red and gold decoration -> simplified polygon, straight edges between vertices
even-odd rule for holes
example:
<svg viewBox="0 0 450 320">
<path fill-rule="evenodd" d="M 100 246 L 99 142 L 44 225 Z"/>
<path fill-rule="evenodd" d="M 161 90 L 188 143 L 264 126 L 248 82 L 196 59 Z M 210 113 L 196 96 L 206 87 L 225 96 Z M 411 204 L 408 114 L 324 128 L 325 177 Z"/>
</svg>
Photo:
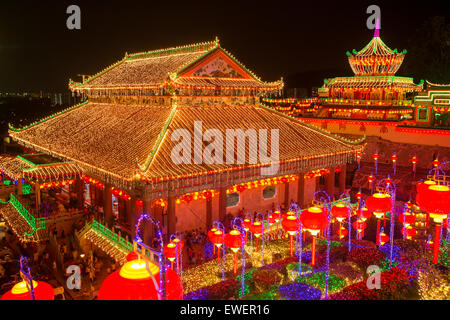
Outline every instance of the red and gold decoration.
<svg viewBox="0 0 450 320">
<path fill-rule="evenodd" d="M 327 215 L 321 207 L 312 207 L 308 209 L 303 211 L 300 216 L 300 221 L 303 227 L 306 231 L 310 232 L 313 237 L 312 244 L 312 256 L 311 265 L 314 266 L 315 264 L 315 259 L 316 237 L 320 231 L 327 227 Z"/>
<path fill-rule="evenodd" d="M 289 234 L 290 242 L 290 255 L 292 258 L 293 254 L 293 238 L 295 235 L 299 230 L 299 222 L 300 222 L 295 215 L 287 215 L 283 218 L 282 222 L 282 226 L 285 231 Z"/>
<path fill-rule="evenodd" d="M 237 230 L 231 230 L 230 232 L 225 235 L 225 245 L 231 249 L 229 250 L 232 250 L 234 254 L 233 269 L 233 274 L 237 274 L 237 253 L 242 246 L 241 232 Z"/>
<path fill-rule="evenodd" d="M 378 235 L 380 234 L 381 220 L 385 218 L 386 213 L 392 210 L 392 200 L 390 195 L 386 193 L 376 193 L 366 199 L 366 206 L 369 210 L 373 212 L 373 213 L 377 219 L 377 245 L 381 244 L 379 241 L 380 237 Z"/>
</svg>

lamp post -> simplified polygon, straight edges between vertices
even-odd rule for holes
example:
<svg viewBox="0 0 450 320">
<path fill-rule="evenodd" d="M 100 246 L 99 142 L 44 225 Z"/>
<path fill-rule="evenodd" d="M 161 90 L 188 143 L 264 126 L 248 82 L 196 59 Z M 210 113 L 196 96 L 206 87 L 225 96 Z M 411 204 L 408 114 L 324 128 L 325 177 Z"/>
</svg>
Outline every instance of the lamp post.
<svg viewBox="0 0 450 320">
<path fill-rule="evenodd" d="M 180 232 L 176 232 L 176 233 L 171 235 L 170 237 L 170 241 L 176 244 L 176 261 L 177 273 L 181 274 L 180 275 L 181 280 L 182 278 L 183 269 L 182 262 L 182 251 L 184 246 L 184 242 L 181 239 L 181 234 Z"/>
<path fill-rule="evenodd" d="M 221 231 L 222 235 L 222 242 L 220 245 L 216 245 L 218 246 L 218 256 L 219 258 L 220 251 L 220 247 L 222 247 L 222 281 L 226 280 L 225 279 L 225 226 L 219 221 L 214 221 L 213 223 L 213 227 L 214 227 Z"/>
<path fill-rule="evenodd" d="M 240 231 L 241 242 L 242 256 L 241 278 L 241 296 L 243 297 L 245 294 L 245 246 L 246 238 L 244 235 L 245 231 L 246 232 L 242 226 L 242 219 L 236 217 L 233 221 L 233 229 L 236 230 Z M 239 222 L 240 224 L 237 223 Z"/>
<path fill-rule="evenodd" d="M 158 293 L 162 300 L 167 300 L 166 283 L 166 265 L 164 251 L 164 245 L 162 229 L 159 221 L 155 220 L 152 216 L 144 212 L 140 215 L 136 224 L 136 232 L 135 242 L 139 244 L 143 244 L 143 231 L 141 230 L 145 224 L 145 222 L 150 222 L 156 227 L 157 231 L 157 237 L 159 241 L 160 245 L 160 250 L 158 253 L 158 260 L 160 268 L 159 267 L 160 273 L 160 283 Z M 151 274 L 153 274 L 148 270 L 146 270 Z M 148 263 L 146 267 L 148 268 Z"/>
<path fill-rule="evenodd" d="M 258 218 L 260 218 L 262 228 L 262 232 L 261 236 L 262 240 L 262 247 L 261 245 L 262 253 L 262 264 L 264 267 L 265 263 L 264 260 L 264 256 L 265 238 L 264 240 L 265 232 L 264 219 L 264 215 L 262 213 L 258 212 L 256 216 Z"/>
</svg>

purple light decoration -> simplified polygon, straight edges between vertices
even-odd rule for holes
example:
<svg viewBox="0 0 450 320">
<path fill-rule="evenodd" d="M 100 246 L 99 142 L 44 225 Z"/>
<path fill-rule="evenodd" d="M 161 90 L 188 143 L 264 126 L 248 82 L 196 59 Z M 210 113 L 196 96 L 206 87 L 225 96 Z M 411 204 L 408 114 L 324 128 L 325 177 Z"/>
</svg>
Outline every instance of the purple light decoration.
<svg viewBox="0 0 450 320">
<path fill-rule="evenodd" d="M 380 22 L 378 17 L 376 20 L 376 24 L 374 34 L 374 38 L 379 38 L 380 36 Z"/>
<path fill-rule="evenodd" d="M 350 200 L 348 200 L 348 233 L 348 252 L 352 251 L 351 250 L 351 233 L 352 229 L 351 220 L 351 209 Z"/>
<path fill-rule="evenodd" d="M 183 274 L 182 265 L 182 255 L 180 250 L 180 255 L 179 252 L 179 242 L 176 242 L 176 267 L 177 273 L 181 274 L 180 275 L 181 280 L 182 278 L 182 272 Z M 176 238 L 180 239 L 181 241 L 181 234 L 178 232 L 175 233 L 177 234 L 172 234 L 170 237 L 170 241 L 171 241 Z"/>
<path fill-rule="evenodd" d="M 26 283 L 26 285 L 31 297 L 31 300 L 35 300 L 35 294 L 33 284 L 33 280 L 31 275 L 30 268 L 28 264 L 28 260 L 25 256 L 21 256 L 19 262 L 20 260 L 20 274 L 22 278 Z"/>
<path fill-rule="evenodd" d="M 246 231 L 246 236 L 248 232 L 249 234 L 250 232 L 250 252 L 253 253 L 253 233 L 251 232 Z M 249 212 L 246 214 L 246 218 L 250 218 L 249 219 L 252 225 L 253 223 L 253 214 Z"/>
<path fill-rule="evenodd" d="M 139 217 L 135 227 L 136 232 L 135 240 L 137 243 L 144 244 L 143 239 L 142 241 L 141 233 L 143 233 L 142 228 L 145 222 L 150 222 L 156 226 L 157 232 L 157 237 L 160 243 L 160 250 L 159 252 L 155 250 L 155 253 L 157 253 L 160 267 L 160 280 L 159 293 L 163 300 L 167 300 L 166 291 L 166 270 L 165 257 L 163 251 L 164 247 L 163 236 L 161 226 L 159 221 L 157 221 L 147 213 L 143 212 Z"/>
<path fill-rule="evenodd" d="M 265 239 L 265 230 L 264 219 L 264 215 L 259 212 L 256 214 L 258 215 L 256 216 L 261 218 L 262 232 L 261 241 L 262 239 L 262 266 L 266 265 L 265 264 L 264 259 L 264 246 L 265 242 L 264 237 Z"/>
<path fill-rule="evenodd" d="M 237 217 L 232 221 L 233 229 L 240 231 L 241 242 L 242 244 L 241 250 L 242 252 L 242 258 L 241 277 L 241 297 L 244 297 L 245 293 L 245 243 L 246 233 L 242 225 L 243 220 L 241 218 Z M 239 222 L 239 224 L 236 223 Z"/>
</svg>

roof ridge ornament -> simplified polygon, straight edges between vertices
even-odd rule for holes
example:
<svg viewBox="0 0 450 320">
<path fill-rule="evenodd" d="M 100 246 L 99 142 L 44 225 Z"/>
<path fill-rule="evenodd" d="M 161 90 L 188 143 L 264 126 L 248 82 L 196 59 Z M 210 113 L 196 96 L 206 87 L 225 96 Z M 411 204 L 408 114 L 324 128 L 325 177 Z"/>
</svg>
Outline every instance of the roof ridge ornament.
<svg viewBox="0 0 450 320">
<path fill-rule="evenodd" d="M 376 20 L 376 24 L 374 34 L 374 38 L 380 38 L 380 20 L 378 17 Z"/>
</svg>

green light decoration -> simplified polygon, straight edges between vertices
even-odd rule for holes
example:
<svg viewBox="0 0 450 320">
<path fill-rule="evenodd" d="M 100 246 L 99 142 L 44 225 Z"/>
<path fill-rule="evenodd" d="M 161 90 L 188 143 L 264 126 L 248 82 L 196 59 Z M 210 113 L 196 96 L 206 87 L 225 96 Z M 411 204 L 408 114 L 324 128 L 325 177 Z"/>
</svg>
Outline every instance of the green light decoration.
<svg viewBox="0 0 450 320">
<path fill-rule="evenodd" d="M 128 241 L 101 224 L 94 219 L 91 225 L 92 229 L 111 242 L 120 249 L 128 253 L 132 251 L 133 251 L 133 244 Z"/>
<path fill-rule="evenodd" d="M 314 287 L 321 290 L 325 289 L 325 276 L 326 276 L 325 272 L 317 272 L 312 274 L 301 277 L 297 279 L 297 282 L 306 284 Z M 346 281 L 341 277 L 337 275 L 333 274 L 329 274 L 328 283 L 328 292 L 333 293 L 338 292 L 346 286 Z"/>
<path fill-rule="evenodd" d="M 3 183 L 5 185 L 10 185 L 11 184 L 11 180 L 4 180 Z"/>
<path fill-rule="evenodd" d="M 32 188 L 30 184 L 23 184 L 22 187 L 22 193 L 23 195 L 27 195 L 31 193 L 32 192 Z"/>
<path fill-rule="evenodd" d="M 33 229 L 31 233 L 24 232 L 25 235 L 31 237 L 37 229 L 45 229 L 46 225 L 45 222 L 45 218 L 40 218 L 36 219 L 11 192 L 10 198 L 10 202 L 19 213 L 27 222 L 31 227 Z"/>
</svg>

